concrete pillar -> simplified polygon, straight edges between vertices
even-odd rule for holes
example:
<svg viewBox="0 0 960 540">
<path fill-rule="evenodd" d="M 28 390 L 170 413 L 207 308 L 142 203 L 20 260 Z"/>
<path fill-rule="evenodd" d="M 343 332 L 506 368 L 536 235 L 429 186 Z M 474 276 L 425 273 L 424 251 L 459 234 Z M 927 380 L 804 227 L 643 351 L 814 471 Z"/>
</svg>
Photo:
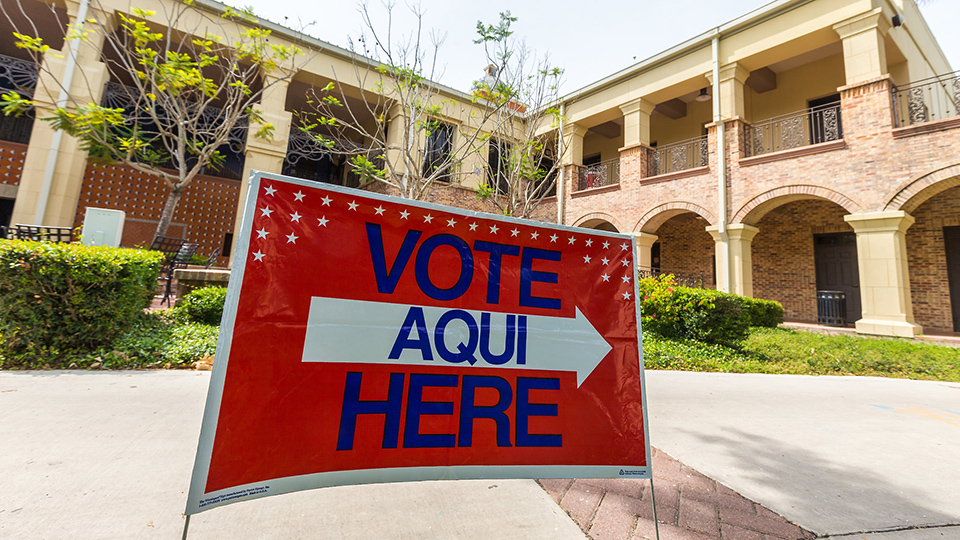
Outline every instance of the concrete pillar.
<svg viewBox="0 0 960 540">
<path fill-rule="evenodd" d="M 575 164 L 580 165 L 583 163 L 583 139 L 587 131 L 585 127 L 572 123 L 564 127 L 564 145 L 566 149 L 562 161 L 563 165 Z"/>
<path fill-rule="evenodd" d="M 285 104 L 290 79 L 279 80 L 274 78 L 269 78 L 264 82 L 270 86 L 264 89 L 258 108 L 262 111 L 265 121 L 276 127 L 271 141 L 255 137 L 258 125 L 251 125 L 248 131 L 246 144 L 244 168 L 240 181 L 241 183 L 235 222 L 233 241 L 230 254 L 230 265 L 232 266 L 234 251 L 239 236 L 241 220 L 248 188 L 251 171 L 260 171 L 281 174 L 289 142 L 289 136 L 292 120 L 292 113 L 285 111 Z"/>
<path fill-rule="evenodd" d="M 629 148 L 640 144 L 649 145 L 651 140 L 650 135 L 650 116 L 654 110 L 655 104 L 639 98 L 620 105 L 620 108 L 623 113 L 624 121 L 624 147 Z"/>
<path fill-rule="evenodd" d="M 862 318 L 855 322 L 857 333 L 908 337 L 914 337 L 922 332 L 922 328 L 915 323 L 913 315 L 905 239 L 905 232 L 916 220 L 904 211 L 886 211 L 846 215 L 843 219 L 854 228 L 857 236 L 857 248 L 862 308 Z"/>
<path fill-rule="evenodd" d="M 887 73 L 887 62 L 885 52 L 884 38 L 891 27 L 891 23 L 883 13 L 883 9 L 878 7 L 868 13 L 855 17 L 834 25 L 833 29 L 837 32 L 842 40 L 845 73 L 847 85 L 859 83 L 880 77 Z"/>
<path fill-rule="evenodd" d="M 721 67 L 719 73 L 720 96 L 713 99 L 720 99 L 720 114 L 723 119 L 745 118 L 744 84 L 750 73 L 747 69 L 736 63 L 732 63 Z M 713 72 L 708 72 L 706 76 L 711 85 L 713 85 Z"/>
<path fill-rule="evenodd" d="M 714 238 L 716 250 L 716 268 L 718 289 L 729 293 L 752 297 L 753 293 L 752 284 L 752 240 L 760 230 L 756 227 L 740 223 L 727 225 L 725 234 L 720 234 L 718 226 L 710 226 L 705 229 Z M 725 240 L 728 247 L 724 248 Z"/>
<path fill-rule="evenodd" d="M 11 223 L 38 224 L 54 226 L 73 226 L 87 162 L 87 153 L 81 149 L 78 140 L 62 133 L 58 147 L 54 151 L 55 133 L 50 124 L 38 119 L 51 116 L 60 96 L 60 83 L 63 79 L 67 64 L 72 55 L 70 48 L 74 40 L 65 40 L 59 58 L 47 54 L 43 60 L 44 67 L 54 75 L 47 74 L 42 68 L 34 97 L 37 121 L 33 124 L 30 141 L 22 172 Z M 100 103 L 109 74 L 106 67 L 100 60 L 100 52 L 104 39 L 103 29 L 94 29 L 94 23 L 86 22 L 89 40 L 80 42 L 76 60 L 77 64 L 70 90 L 71 101 L 66 105 L 69 109 L 73 103 Z M 70 25 L 75 24 L 79 9 L 79 1 L 67 0 L 66 5 Z M 41 203 L 44 181 L 52 173 L 50 187 L 44 203 Z M 97 13 L 97 20 L 106 25 L 112 25 L 112 15 Z M 38 215 L 38 205 L 45 207 L 42 215 Z"/>
<path fill-rule="evenodd" d="M 632 233 L 636 239 L 636 250 L 635 259 L 637 262 L 637 269 L 640 271 L 650 271 L 652 268 L 652 246 L 659 238 L 656 234 L 641 232 Z"/>
</svg>

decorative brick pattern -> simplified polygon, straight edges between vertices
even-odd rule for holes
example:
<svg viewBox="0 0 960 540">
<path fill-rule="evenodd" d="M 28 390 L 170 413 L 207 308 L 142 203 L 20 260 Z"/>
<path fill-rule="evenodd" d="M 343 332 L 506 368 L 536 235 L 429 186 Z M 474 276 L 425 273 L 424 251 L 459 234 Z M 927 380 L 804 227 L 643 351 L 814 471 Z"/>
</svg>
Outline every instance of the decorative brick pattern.
<svg viewBox="0 0 960 540">
<path fill-rule="evenodd" d="M 906 237 L 910 282 L 915 320 L 927 331 L 953 331 L 953 323 L 943 230 L 943 226 L 960 226 L 960 187 L 954 187 L 944 191 L 920 205 L 913 214 L 917 221 L 907 230 Z"/>
<path fill-rule="evenodd" d="M 27 151 L 27 145 L 6 141 L 0 141 L 0 184 L 14 185 L 19 186 L 22 171 Z"/>
<path fill-rule="evenodd" d="M 841 194 L 829 188 L 813 185 L 792 185 L 773 189 L 755 197 L 741 207 L 733 219 L 733 223 L 744 223 L 755 225 L 768 212 L 774 208 L 793 200 L 808 199 L 819 199 L 833 202 L 841 206 L 849 213 L 856 213 L 863 210 L 860 205 Z"/>
<path fill-rule="evenodd" d="M 578 524 L 594 540 L 653 540 L 656 536 L 652 502 L 655 497 L 660 540 L 797 540 L 814 538 L 813 534 L 791 523 L 779 515 L 688 467 L 653 447 L 654 497 L 650 494 L 650 481 L 637 479 L 539 480 L 540 485 Z"/>
<path fill-rule="evenodd" d="M 126 211 L 126 220 L 121 244 L 125 246 L 143 246 L 151 243 L 168 192 L 166 186 L 161 179 L 120 165 L 90 163 L 87 167 L 80 195 L 74 226 L 82 226 L 87 207 L 115 209 Z M 240 185 L 237 181 L 199 175 L 185 191 L 176 208 L 168 235 L 186 238 L 190 242 L 201 244 L 196 253 L 206 255 L 223 246 L 225 234 L 233 232 Z M 226 258 L 221 256 L 220 263 L 226 262 Z"/>
</svg>

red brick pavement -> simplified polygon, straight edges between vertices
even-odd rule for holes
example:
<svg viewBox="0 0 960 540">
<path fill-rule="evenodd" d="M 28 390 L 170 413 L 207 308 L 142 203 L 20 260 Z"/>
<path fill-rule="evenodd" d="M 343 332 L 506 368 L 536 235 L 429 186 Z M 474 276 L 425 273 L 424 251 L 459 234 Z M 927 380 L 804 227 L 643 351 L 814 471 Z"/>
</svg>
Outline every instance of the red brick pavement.
<svg viewBox="0 0 960 540">
<path fill-rule="evenodd" d="M 660 540 L 797 540 L 815 538 L 814 534 L 801 528 L 766 508 L 745 498 L 738 493 L 688 467 L 653 447 L 653 467 Z M 596 540 L 655 540 L 655 533 L 649 480 L 626 479 L 551 479 L 538 482 L 590 537 Z"/>
</svg>

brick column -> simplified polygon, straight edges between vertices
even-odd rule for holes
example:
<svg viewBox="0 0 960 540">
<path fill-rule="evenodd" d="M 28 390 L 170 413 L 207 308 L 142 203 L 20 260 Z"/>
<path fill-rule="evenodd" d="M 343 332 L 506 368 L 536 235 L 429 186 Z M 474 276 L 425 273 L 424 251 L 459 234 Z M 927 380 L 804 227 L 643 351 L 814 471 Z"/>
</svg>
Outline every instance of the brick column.
<svg viewBox="0 0 960 540">
<path fill-rule="evenodd" d="M 905 232 L 916 220 L 904 211 L 886 211 L 845 215 L 843 219 L 854 228 L 857 236 L 857 249 L 862 307 L 862 318 L 855 322 L 857 333 L 908 337 L 914 337 L 922 332 L 922 328 L 914 322 L 905 239 Z"/>
<path fill-rule="evenodd" d="M 650 147 L 640 144 L 620 148 L 620 184 L 622 185 L 638 181 L 647 176 L 648 166 L 648 162 L 650 158 Z"/>
<path fill-rule="evenodd" d="M 888 74 L 877 78 L 839 88 L 841 99 L 841 113 L 844 139 L 851 147 L 860 144 L 873 145 L 879 136 L 888 136 L 894 127 L 892 94 L 891 89 L 892 83 Z"/>
<path fill-rule="evenodd" d="M 717 226 L 710 226 L 705 229 L 715 240 L 717 264 L 717 283 L 729 283 L 729 293 L 752 297 L 753 293 L 752 282 L 752 241 L 760 229 L 749 225 L 737 223 L 726 225 L 726 239 L 729 251 L 729 265 L 723 263 L 723 250 L 724 240 Z M 730 278 L 727 282 L 728 266 Z"/>
<path fill-rule="evenodd" d="M 50 123 L 38 119 L 52 116 L 61 92 L 59 82 L 63 80 L 68 61 L 72 56 L 71 47 L 75 40 L 65 40 L 58 57 L 48 54 L 43 59 L 43 66 L 55 75 L 56 81 L 42 69 L 34 97 L 37 121 L 33 123 L 30 141 L 22 172 L 11 223 L 38 224 L 54 226 L 73 226 L 87 162 L 87 153 L 80 148 L 79 141 L 71 136 L 62 133 L 55 157 L 51 157 L 56 135 Z M 89 41 L 80 41 L 76 59 L 77 63 L 69 94 L 75 103 L 100 103 L 109 74 L 105 65 L 100 61 L 105 29 L 108 33 L 112 28 L 94 30 L 88 34 Z M 66 5 L 70 25 L 76 25 L 80 4 L 74 0 L 67 0 Z M 47 169 L 52 168 L 52 178 L 45 203 L 41 203 L 45 175 L 50 174 Z M 97 22 L 112 26 L 113 16 L 103 13 L 97 13 Z M 44 215 L 37 215 L 38 205 L 45 205 Z M 91 28 L 97 23 L 85 22 L 86 28 Z"/>
</svg>

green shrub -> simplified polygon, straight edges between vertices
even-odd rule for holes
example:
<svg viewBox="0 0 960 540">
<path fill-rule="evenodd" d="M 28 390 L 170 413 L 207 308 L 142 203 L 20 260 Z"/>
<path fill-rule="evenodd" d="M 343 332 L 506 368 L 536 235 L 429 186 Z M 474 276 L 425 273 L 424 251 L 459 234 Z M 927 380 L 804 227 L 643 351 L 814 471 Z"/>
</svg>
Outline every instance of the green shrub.
<svg viewBox="0 0 960 540">
<path fill-rule="evenodd" d="M 780 303 L 775 301 L 743 297 L 739 297 L 744 304 L 750 326 L 776 328 L 779 324 L 783 322 L 784 309 Z"/>
<path fill-rule="evenodd" d="M 677 339 L 690 339 L 704 342 L 731 345 L 738 343 L 747 337 L 750 324 L 740 297 L 716 291 L 678 286 L 670 274 L 659 278 L 646 278 L 639 281 L 643 327 L 665 337 Z"/>
<path fill-rule="evenodd" d="M 219 325 L 222 317 L 226 293 L 226 289 L 222 287 L 204 287 L 192 291 L 185 295 L 177 304 L 175 310 L 191 321 L 209 325 Z"/>
<path fill-rule="evenodd" d="M 67 355 L 80 351 L 89 351 L 109 343 L 131 326 L 137 314 L 151 304 L 163 255 L 157 252 L 76 244 L 2 240 L 0 244 L 0 333 L 3 337 L 0 347 L 4 367 L 29 367 L 46 364 L 56 367 Z"/>
</svg>

